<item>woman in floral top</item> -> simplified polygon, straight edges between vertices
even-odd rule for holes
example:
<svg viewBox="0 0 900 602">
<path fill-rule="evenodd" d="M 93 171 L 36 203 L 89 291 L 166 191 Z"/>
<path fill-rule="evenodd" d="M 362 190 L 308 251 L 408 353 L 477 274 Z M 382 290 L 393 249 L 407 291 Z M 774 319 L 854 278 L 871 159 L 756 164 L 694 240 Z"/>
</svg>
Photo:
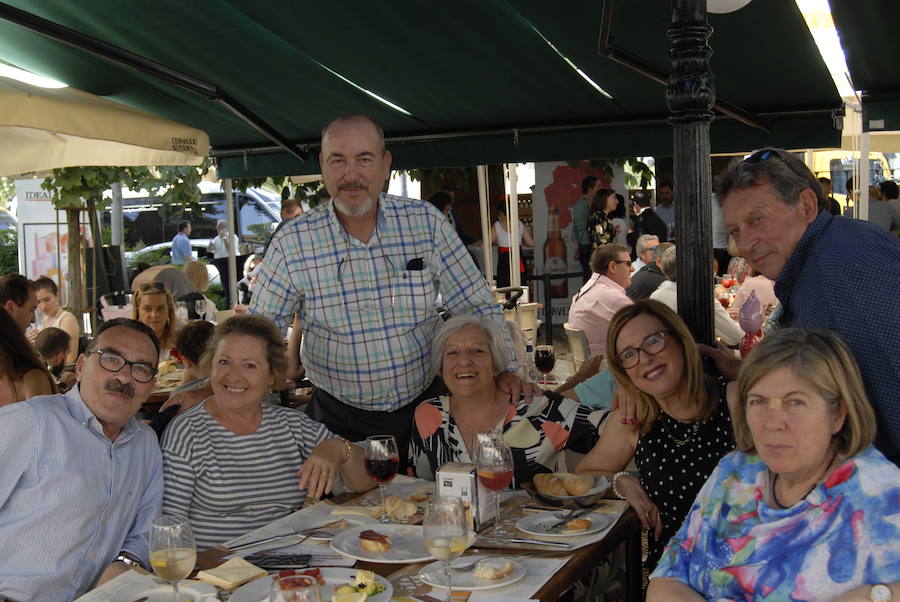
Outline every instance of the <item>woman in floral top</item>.
<svg viewBox="0 0 900 602">
<path fill-rule="evenodd" d="M 596 442 L 608 412 L 584 406 L 573 400 L 550 393 L 534 398 L 530 404 L 521 399 L 514 401 L 496 386 L 496 377 L 508 363 L 498 327 L 492 320 L 473 316 L 458 316 L 448 320 L 438 332 L 433 345 L 434 367 L 441 375 L 450 395 L 424 401 L 416 410 L 409 452 L 410 474 L 424 479 L 433 480 L 436 471 L 447 462 L 472 462 L 471 447 L 474 433 L 502 429 L 504 441 L 512 448 L 514 467 L 513 487 L 532 481 L 534 474 L 554 471 L 559 467 L 560 453 L 565 448 L 586 454 Z"/>
<path fill-rule="evenodd" d="M 607 243 L 614 242 L 616 237 L 616 228 L 609 215 L 618 207 L 618 199 L 614 190 L 608 189 L 600 189 L 595 196 L 588 222 L 588 228 L 592 243 L 594 248 Z"/>
<path fill-rule="evenodd" d="M 838 336 L 828 331 L 784 329 L 767 336 L 751 352 L 740 373 L 734 425 L 738 450 L 724 457 L 697 496 L 687 519 L 671 540 L 651 578 L 647 600 L 886 600 L 885 587 L 898 599 L 900 589 L 900 470 L 871 445 L 877 425 L 854 359 Z"/>
</svg>

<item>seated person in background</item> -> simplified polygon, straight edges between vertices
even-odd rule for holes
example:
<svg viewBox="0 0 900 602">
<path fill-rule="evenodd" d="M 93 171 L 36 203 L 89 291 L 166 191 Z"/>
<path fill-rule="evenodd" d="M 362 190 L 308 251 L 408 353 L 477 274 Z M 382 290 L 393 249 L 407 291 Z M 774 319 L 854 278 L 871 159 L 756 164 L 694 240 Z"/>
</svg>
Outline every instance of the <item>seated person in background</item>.
<svg viewBox="0 0 900 602">
<path fill-rule="evenodd" d="M 575 473 L 605 476 L 611 480 L 613 492 L 634 508 L 648 533 L 649 549 L 646 566 L 652 571 L 670 537 L 676 532 L 690 509 L 690 504 L 722 456 L 735 449 L 725 383 L 704 374 L 700 355 L 693 338 L 681 318 L 665 305 L 654 300 L 641 300 L 617 312 L 610 325 L 607 356 L 610 369 L 621 388 L 640 399 L 637 423 L 623 424 L 621 407 L 614 411 L 597 444 L 579 464 Z M 623 472 L 633 458 L 640 476 Z"/>
<path fill-rule="evenodd" d="M 900 593 L 900 470 L 872 446 L 876 428 L 875 415 L 865 393 L 857 365 L 842 339 L 830 331 L 791 329 L 780 330 L 762 339 L 743 363 L 738 382 L 738 402 L 733 419 L 738 450 L 723 457 L 694 501 L 689 516 L 670 542 L 650 580 L 647 600 L 763 599 L 782 600 L 889 600 L 890 594 L 880 597 L 877 592 L 887 586 L 897 600 Z"/>
<path fill-rule="evenodd" d="M 183 271 L 186 277 L 196 289 L 197 293 L 191 293 L 180 299 L 189 303 L 192 301 L 201 301 L 200 305 L 195 307 L 188 306 L 189 315 L 194 319 L 205 320 L 210 322 L 215 321 L 216 317 L 217 308 L 214 302 L 205 295 L 209 287 L 209 275 L 206 264 L 196 261 L 190 261 L 184 265 Z"/>
<path fill-rule="evenodd" d="M 668 279 L 661 283 L 655 292 L 650 295 L 650 299 L 661 302 L 677 313 L 677 283 L 676 248 L 672 247 L 666 250 L 662 256 L 661 269 Z M 735 320 L 729 315 L 727 311 L 715 298 L 713 304 L 715 324 L 715 335 L 721 339 L 724 344 L 734 346 L 739 344 L 744 335 L 743 331 Z"/>
<path fill-rule="evenodd" d="M 69 334 L 59 328 L 49 327 L 40 331 L 34 343 L 35 350 L 46 364 L 57 382 L 60 391 L 65 392 L 75 381 L 75 373 L 70 370 L 63 371 L 66 367 L 66 355 L 68 351 L 70 340 Z"/>
<path fill-rule="evenodd" d="M 584 330 L 588 340 L 591 355 L 603 355 L 606 350 L 606 334 L 611 318 L 619 309 L 632 303 L 626 294 L 624 289 L 631 284 L 631 261 L 627 247 L 613 243 L 598 246 L 593 252 L 590 263 L 593 274 L 573 298 L 569 311 L 568 320 L 570 326 Z"/>
<path fill-rule="evenodd" d="M 22 329 L 6 311 L 0 311 L 0 406 L 22 401 L 38 395 L 47 395 L 56 392 L 55 382 L 41 359 L 26 338 Z"/>
<path fill-rule="evenodd" d="M 152 418 L 150 425 L 160 437 L 168 424 L 175 416 L 186 411 L 200 403 L 212 394 L 212 390 L 209 384 L 208 374 L 202 370 L 199 365 L 201 357 L 207 349 L 207 345 L 213 334 L 214 326 L 211 322 L 196 320 L 187 323 L 179 332 L 176 338 L 174 347 L 180 355 L 184 366 L 182 379 L 180 385 L 193 385 L 189 390 L 169 398 Z"/>
<path fill-rule="evenodd" d="M 0 304 L 13 319 L 23 333 L 27 331 L 30 325 L 35 322 L 35 311 L 37 307 L 37 298 L 34 283 L 21 274 L 6 274 L 0 278 Z M 30 336 L 32 340 L 36 333 Z"/>
<path fill-rule="evenodd" d="M 286 366 L 283 337 L 271 321 L 260 316 L 240 315 L 218 324 L 201 363 L 204 370 L 209 370 L 212 396 L 174 419 L 163 434 L 162 443 L 165 483 L 163 514 L 188 517 L 199 549 L 215 546 L 298 510 L 308 495 L 317 499 L 330 491 L 339 477 L 351 490 L 366 491 L 375 485 L 365 472 L 362 450 L 344 439 L 332 435 L 325 426 L 294 409 L 261 403 L 266 390 L 283 377 Z"/>
<path fill-rule="evenodd" d="M 748 272 L 748 275 L 740 286 L 729 309 L 738 312 L 749 296 L 751 291 L 755 291 L 758 298 L 763 308 L 774 307 L 778 302 L 774 289 L 774 281 L 769 279 L 755 271 L 751 267 Z"/>
<path fill-rule="evenodd" d="M 249 303 L 251 299 L 253 291 L 255 287 L 258 275 L 257 267 L 263 262 L 264 255 L 254 254 L 247 257 L 243 267 L 243 273 L 244 277 L 237 284 L 240 297 L 240 303 L 245 305 Z"/>
<path fill-rule="evenodd" d="M 174 303 L 172 296 L 167 290 L 165 284 L 161 282 L 147 282 L 139 286 L 133 298 L 133 318 L 150 327 L 158 339 L 161 348 L 160 361 L 168 359 L 171 349 L 174 344 L 177 327 Z"/>
<path fill-rule="evenodd" d="M 653 254 L 660 242 L 657 236 L 650 234 L 643 234 L 637 240 L 635 250 L 637 257 L 631 264 L 635 272 L 640 271 L 644 266 L 649 265 L 652 261 Z"/>
<path fill-rule="evenodd" d="M 666 276 L 662 272 L 660 266 L 662 262 L 663 253 L 669 248 L 674 247 L 674 243 L 665 242 L 667 243 L 658 243 L 651 254 L 650 261 L 638 271 L 632 275 L 631 283 L 626 289 L 626 294 L 630 299 L 635 300 L 647 298 L 666 280 Z"/>
<path fill-rule="evenodd" d="M 54 327 L 61 329 L 69 335 L 69 345 L 65 359 L 65 364 L 74 364 L 77 359 L 80 330 L 78 321 L 72 313 L 61 308 L 57 284 L 45 275 L 34 281 L 41 318 L 38 328 L 38 332 Z M 29 340 L 35 340 L 29 336 Z"/>
<path fill-rule="evenodd" d="M 0 510 L 0 551 L 0 595 L 12 600 L 38 600 L 42 602 L 69 602 L 99 584 L 130 568 L 118 559 L 124 557 L 149 569 L 147 537 L 151 520 L 159 515 L 163 489 L 162 466 L 157 440 L 151 429 L 132 418 L 153 390 L 159 347 L 152 330 L 139 323 L 122 318 L 103 322 L 91 347 L 77 359 L 77 385 L 64 395 L 43 396 L 0 409 Z"/>
<path fill-rule="evenodd" d="M 504 441 L 512 448 L 514 467 L 513 488 L 532 481 L 535 474 L 556 471 L 563 448 L 582 453 L 589 451 L 597 440 L 608 413 L 581 405 L 549 391 L 527 403 L 523 397 L 513 400 L 496 386 L 496 375 L 504 370 L 508 362 L 502 334 L 493 320 L 470 315 L 461 315 L 448 319 L 438 331 L 432 345 L 432 362 L 434 370 L 439 373 L 450 394 L 421 402 L 415 412 L 409 451 L 410 473 L 420 478 L 434 480 L 436 470 L 446 462 L 472 462 L 471 447 L 474 433 L 502 429 Z"/>
</svg>

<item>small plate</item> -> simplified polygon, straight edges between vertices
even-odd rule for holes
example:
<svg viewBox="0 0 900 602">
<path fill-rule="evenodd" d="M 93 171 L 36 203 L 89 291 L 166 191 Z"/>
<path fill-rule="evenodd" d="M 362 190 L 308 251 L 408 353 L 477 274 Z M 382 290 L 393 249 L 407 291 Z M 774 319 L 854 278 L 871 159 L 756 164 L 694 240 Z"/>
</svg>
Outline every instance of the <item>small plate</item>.
<svg viewBox="0 0 900 602">
<path fill-rule="evenodd" d="M 380 523 L 376 525 L 363 525 L 345 530 L 333 537 L 330 544 L 332 549 L 344 555 L 354 559 L 380 563 L 386 563 L 405 564 L 433 560 L 433 556 L 428 551 L 424 542 L 422 525 L 410 525 L 394 523 Z M 391 549 L 386 551 L 374 551 L 364 550 L 360 544 L 359 533 L 369 529 L 391 537 Z"/>
<path fill-rule="evenodd" d="M 594 483 L 594 487 L 580 496 L 558 496 L 540 493 L 532 483 L 523 483 L 522 488 L 526 490 L 532 497 L 547 505 L 571 508 L 586 508 L 595 504 L 601 500 L 606 492 L 609 488 L 609 481 L 604 477 L 597 477 Z"/>
<path fill-rule="evenodd" d="M 273 576 L 269 575 L 247 583 L 235 590 L 230 598 L 230 602 L 268 602 Z M 356 573 L 356 569 L 323 567 L 319 569 L 325 585 L 319 587 L 322 600 L 330 600 L 336 586 L 345 585 L 351 583 Z M 376 580 L 386 587 L 383 592 L 368 598 L 366 602 L 388 602 L 393 594 L 393 587 L 387 580 L 376 574 Z"/>
<path fill-rule="evenodd" d="M 486 559 L 502 558 L 511 561 L 514 566 L 513 571 L 505 577 L 497 580 L 478 579 L 474 578 L 474 566 L 470 571 L 462 572 L 451 572 L 451 581 L 453 590 L 473 591 L 490 589 L 511 584 L 521 580 L 526 574 L 526 570 L 522 564 L 512 558 L 498 557 L 486 557 Z M 435 562 L 424 567 L 421 571 L 419 576 L 424 583 L 431 586 L 441 588 L 445 587 L 444 571 L 442 562 Z"/>
<path fill-rule="evenodd" d="M 556 512 L 544 512 L 525 516 L 518 520 L 515 526 L 520 530 L 526 533 L 543 537 L 566 537 L 588 535 L 604 530 L 619 517 L 613 514 L 607 514 L 591 513 L 581 518 L 591 518 L 592 526 L 585 530 L 572 533 L 558 532 L 551 533 L 546 530 L 561 519 Z"/>
</svg>

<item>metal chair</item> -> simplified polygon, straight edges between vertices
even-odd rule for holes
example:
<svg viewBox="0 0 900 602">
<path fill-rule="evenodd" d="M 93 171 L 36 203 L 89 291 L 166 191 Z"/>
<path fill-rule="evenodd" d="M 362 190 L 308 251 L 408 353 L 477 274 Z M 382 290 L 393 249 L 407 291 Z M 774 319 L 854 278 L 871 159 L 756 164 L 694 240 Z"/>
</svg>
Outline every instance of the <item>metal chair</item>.
<svg viewBox="0 0 900 602">
<path fill-rule="evenodd" d="M 584 330 L 570 326 L 567 321 L 563 326 L 566 334 L 572 358 L 574 368 L 577 373 L 581 366 L 590 356 L 590 351 L 588 341 Z"/>
</svg>

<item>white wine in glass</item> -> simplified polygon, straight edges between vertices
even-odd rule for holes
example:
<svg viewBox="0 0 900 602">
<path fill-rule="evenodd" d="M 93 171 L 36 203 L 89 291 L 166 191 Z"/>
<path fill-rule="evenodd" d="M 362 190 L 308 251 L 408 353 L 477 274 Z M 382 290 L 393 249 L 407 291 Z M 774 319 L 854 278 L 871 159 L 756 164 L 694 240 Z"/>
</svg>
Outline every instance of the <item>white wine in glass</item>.
<svg viewBox="0 0 900 602">
<path fill-rule="evenodd" d="M 179 602 L 179 583 L 185 579 L 194 569 L 196 562 L 196 548 L 194 538 L 188 520 L 184 518 L 163 516 L 153 520 L 150 526 L 149 546 L 151 566 L 158 577 L 172 584 L 174 602 Z"/>
<path fill-rule="evenodd" d="M 423 534 L 426 547 L 431 555 L 443 563 L 447 594 L 446 601 L 450 602 L 452 586 L 449 566 L 449 562 L 462 554 L 468 546 L 468 526 L 463 505 L 460 498 L 452 496 L 437 496 L 431 498 L 426 505 L 423 521 Z"/>
</svg>

